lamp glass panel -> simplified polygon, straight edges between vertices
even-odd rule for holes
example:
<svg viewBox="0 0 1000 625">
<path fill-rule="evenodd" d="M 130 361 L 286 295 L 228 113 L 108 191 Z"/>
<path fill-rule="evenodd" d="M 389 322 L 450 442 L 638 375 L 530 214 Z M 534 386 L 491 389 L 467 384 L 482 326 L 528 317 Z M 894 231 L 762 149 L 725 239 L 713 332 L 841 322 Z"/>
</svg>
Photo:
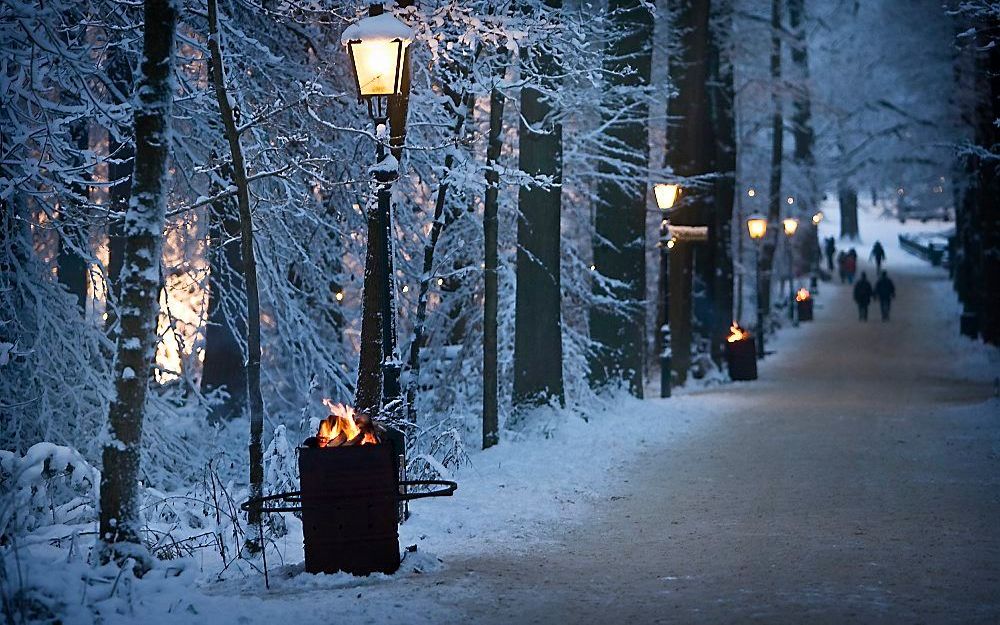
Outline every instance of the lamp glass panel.
<svg viewBox="0 0 1000 625">
<path fill-rule="evenodd" d="M 401 42 L 397 40 L 375 40 L 371 41 L 355 41 L 350 43 L 355 66 L 355 70 L 361 97 L 396 94 L 397 77 L 402 59 L 401 52 Z"/>
</svg>

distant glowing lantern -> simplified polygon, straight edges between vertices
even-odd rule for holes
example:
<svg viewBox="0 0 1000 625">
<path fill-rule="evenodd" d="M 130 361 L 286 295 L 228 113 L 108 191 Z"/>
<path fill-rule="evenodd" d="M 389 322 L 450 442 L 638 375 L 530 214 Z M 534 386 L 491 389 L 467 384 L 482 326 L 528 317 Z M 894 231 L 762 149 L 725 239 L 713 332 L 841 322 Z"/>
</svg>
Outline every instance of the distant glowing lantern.
<svg viewBox="0 0 1000 625">
<path fill-rule="evenodd" d="M 681 187 L 677 184 L 658 183 L 654 185 L 654 192 L 657 205 L 662 210 L 668 210 L 673 207 L 681 191 Z"/>
<path fill-rule="evenodd" d="M 824 218 L 824 213 L 821 211 L 819 211 L 813 215 L 812 220 L 812 221 L 814 225 L 818 225 Z"/>
<path fill-rule="evenodd" d="M 341 41 L 348 49 L 359 100 L 369 99 L 379 96 L 397 95 L 401 93 L 401 80 L 405 49 L 413 41 L 413 30 L 389 13 L 380 13 L 362 19 L 348 27 L 342 34 Z"/>
<path fill-rule="evenodd" d="M 795 201 L 794 198 L 795 197 L 789 196 L 786 199 L 786 203 L 789 205 L 793 205 Z"/>
<path fill-rule="evenodd" d="M 673 249 L 676 243 L 676 238 L 672 238 L 667 241 L 666 245 L 668 249 Z"/>
<path fill-rule="evenodd" d="M 782 222 L 785 234 L 790 237 L 794 235 L 797 230 L 800 221 L 796 218 L 785 218 Z"/>
<path fill-rule="evenodd" d="M 338 291 L 337 293 L 336 291 L 335 297 L 337 301 L 343 301 L 343 300 L 345 296 L 343 292 L 342 291 Z"/>
<path fill-rule="evenodd" d="M 747 226 L 750 237 L 754 240 L 760 240 L 765 236 L 767 228 L 767 218 L 759 214 L 752 214 L 747 220 Z"/>
<path fill-rule="evenodd" d="M 748 189 L 747 193 L 748 197 L 754 198 L 756 194 L 756 190 L 752 187 Z"/>
</svg>

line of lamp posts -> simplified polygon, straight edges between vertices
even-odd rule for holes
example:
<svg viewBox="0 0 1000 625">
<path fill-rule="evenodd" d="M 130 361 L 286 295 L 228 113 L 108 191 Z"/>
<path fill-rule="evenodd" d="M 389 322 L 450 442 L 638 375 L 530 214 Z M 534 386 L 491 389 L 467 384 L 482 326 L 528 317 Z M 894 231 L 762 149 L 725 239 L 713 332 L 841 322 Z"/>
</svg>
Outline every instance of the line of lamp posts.
<svg viewBox="0 0 1000 625">
<path fill-rule="evenodd" d="M 759 360 L 764 358 L 765 312 L 763 305 L 760 259 L 761 247 L 768 230 L 767 216 L 753 212 L 746 220 L 747 231 L 755 246 L 754 262 L 755 271 L 757 355 Z M 683 187 L 675 183 L 656 183 L 654 187 L 654 195 L 662 216 L 659 242 L 661 272 L 669 265 L 669 254 L 678 239 L 671 234 L 670 213 L 678 209 Z M 800 219 L 788 216 L 781 221 L 788 242 L 786 246 L 789 296 L 789 317 L 791 322 L 797 326 L 795 298 L 794 276 L 791 241 L 798 229 Z M 662 328 L 662 350 L 660 356 L 661 378 L 661 398 L 671 397 L 672 352 L 669 322 L 669 308 L 667 321 Z M 824 217 L 821 210 L 812 216 L 813 225 L 817 227 Z M 747 192 L 748 198 L 756 197 L 756 190 L 751 187 Z M 788 196 L 785 202 L 790 206 L 795 205 L 794 197 Z M 669 298 L 669 284 L 665 284 L 663 297 Z M 813 275 L 811 287 L 815 290 L 817 277 Z"/>
<path fill-rule="evenodd" d="M 383 10 L 381 3 L 372 3 L 369 7 L 369 15 L 345 30 L 340 41 L 347 49 L 360 103 L 366 102 L 375 130 L 377 164 L 371 168 L 376 198 L 377 232 L 372 233 L 377 240 L 369 242 L 378 250 L 377 258 L 365 259 L 377 262 L 377 269 L 380 306 L 378 311 L 365 310 L 363 314 L 378 317 L 382 355 L 382 408 L 401 400 L 400 377 L 401 363 L 396 342 L 395 282 L 393 276 L 393 243 L 391 235 L 391 188 L 398 176 L 398 165 L 387 152 L 388 128 L 388 103 L 390 97 L 405 97 L 402 75 L 407 58 L 406 48 L 413 40 L 413 32 L 407 25 Z M 750 238 L 755 242 L 757 336 L 758 358 L 764 357 L 764 315 L 761 293 L 760 248 L 769 226 L 765 216 L 756 213 L 747 217 L 746 224 Z M 660 235 L 661 267 L 668 267 L 669 253 L 675 241 L 670 232 L 669 217 L 682 193 L 681 185 L 673 183 L 654 184 L 656 201 L 663 214 Z M 663 348 L 661 354 L 661 396 L 670 397 L 671 349 L 669 323 L 663 326 Z M 790 298 L 790 316 L 794 323 L 794 284 L 791 257 L 791 240 L 798 228 L 798 218 L 788 217 L 781 222 L 789 242 L 787 246 Z M 822 212 L 817 212 L 811 220 L 817 226 L 823 217 Z M 757 192 L 751 187 L 747 195 L 753 199 Z M 788 205 L 794 204 L 794 198 L 787 197 Z M 366 275 L 373 268 L 365 267 Z"/>
</svg>

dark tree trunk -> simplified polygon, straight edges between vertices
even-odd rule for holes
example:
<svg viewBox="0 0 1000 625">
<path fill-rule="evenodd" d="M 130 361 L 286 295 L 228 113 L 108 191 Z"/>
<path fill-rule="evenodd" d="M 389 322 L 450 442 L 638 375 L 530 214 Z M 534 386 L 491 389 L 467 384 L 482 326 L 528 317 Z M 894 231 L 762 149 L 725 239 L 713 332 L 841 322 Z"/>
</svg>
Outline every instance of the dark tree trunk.
<svg viewBox="0 0 1000 625">
<path fill-rule="evenodd" d="M 715 168 L 714 158 L 716 149 L 708 90 L 710 41 L 710 0 L 672 0 L 670 6 L 675 16 L 674 30 L 679 34 L 681 47 L 680 56 L 670 62 L 670 77 L 679 94 L 668 102 L 667 116 L 672 122 L 667 131 L 666 163 L 679 176 L 696 176 L 712 173 Z M 670 252 L 669 285 L 669 312 L 674 378 L 681 385 L 686 379 L 691 361 L 692 327 L 692 296 L 693 246 L 702 244 L 678 241 Z M 686 190 L 671 218 L 672 223 L 682 225 L 706 225 L 716 201 L 710 188 L 691 188 Z"/>
<path fill-rule="evenodd" d="M 112 183 L 108 190 L 110 211 L 115 214 L 124 214 L 128 207 L 131 191 L 134 152 L 131 128 L 118 128 L 122 135 L 116 136 L 114 128 L 109 131 L 108 150 L 110 161 L 108 165 L 108 178 Z M 119 279 L 122 266 L 125 243 L 122 221 L 118 219 L 111 219 L 108 229 L 109 260 L 107 270 L 107 294 L 109 302 L 117 302 L 119 298 Z M 131 96 L 133 89 L 133 78 L 131 65 L 124 51 L 118 49 L 112 53 L 108 74 L 117 93 L 115 97 L 116 104 L 125 104 Z M 117 324 L 117 315 L 114 305 L 108 305 L 106 327 L 111 328 Z"/>
<path fill-rule="evenodd" d="M 564 403 L 562 369 L 560 247 L 561 186 L 562 182 L 562 128 L 552 103 L 542 91 L 526 85 L 520 93 L 521 121 L 519 131 L 519 169 L 530 176 L 551 176 L 550 187 L 522 186 L 518 195 L 519 215 L 517 233 L 515 331 L 513 397 L 515 420 L 520 410 L 555 400 Z M 526 63 L 533 63 L 541 74 L 540 81 L 549 89 L 555 89 L 559 69 L 553 57 L 537 47 L 523 50 Z M 559 9 L 562 5 L 561 0 L 545 0 L 549 7 Z"/>
<path fill-rule="evenodd" d="M 770 69 L 773 93 L 772 144 L 769 190 L 768 221 L 769 225 L 766 237 L 763 242 L 760 258 L 761 286 L 761 308 L 766 316 L 770 312 L 772 275 L 777 241 L 780 235 L 783 151 L 783 111 L 781 89 L 781 28 L 782 0 L 772 0 L 771 26 L 772 30 L 772 44 L 770 62 Z"/>
<path fill-rule="evenodd" d="M 713 294 L 713 312 L 710 336 L 712 359 L 720 367 L 724 353 L 724 344 L 733 316 L 733 274 L 732 221 L 735 199 L 735 174 L 737 162 L 737 149 L 734 111 L 735 93 L 733 65 L 731 57 L 732 17 L 732 0 L 716 1 L 714 11 L 715 17 L 711 43 L 713 60 L 712 85 L 709 90 L 716 146 L 714 160 L 718 176 L 714 185 L 715 204 L 710 229 L 710 247 L 714 254 L 715 263 Z"/>
<path fill-rule="evenodd" d="M 204 356 L 201 388 L 204 393 L 217 388 L 224 388 L 230 397 L 222 404 L 214 407 L 208 419 L 214 423 L 238 417 L 246 404 L 247 380 L 243 353 L 237 335 L 246 333 L 246 326 L 238 317 L 227 312 L 224 293 L 245 293 L 244 269 L 240 247 L 241 228 L 238 208 L 230 197 L 214 203 L 210 209 L 208 251 L 209 264 L 208 321 L 205 332 Z M 227 163 L 220 168 L 220 174 L 226 185 L 233 177 L 232 167 Z M 221 184 L 215 190 L 221 191 Z"/>
<path fill-rule="evenodd" d="M 838 189 L 838 196 L 840 211 L 840 239 L 857 240 L 859 237 L 858 212 L 858 194 L 856 189 L 847 182 L 842 182 Z"/>
<path fill-rule="evenodd" d="M 142 425 L 154 343 L 159 289 L 159 271 L 167 190 L 169 129 L 173 97 L 172 79 L 177 4 L 169 0 L 145 0 L 143 58 L 134 118 L 136 149 L 132 194 L 136 199 L 130 206 L 125 221 L 126 247 L 124 256 L 126 269 L 122 271 L 122 312 L 115 367 L 115 392 L 109 410 L 109 442 L 104 445 L 100 500 L 100 538 L 103 543 L 102 560 L 121 559 L 134 555 L 135 548 L 115 549 L 115 543 L 141 544 L 139 507 L 140 499 L 138 487 Z"/>
<path fill-rule="evenodd" d="M 620 287 L 605 287 L 595 281 L 594 292 L 601 299 L 610 298 L 614 303 L 614 309 L 603 303 L 590 306 L 590 337 L 598 344 L 590 363 L 591 379 L 596 384 L 627 379 L 630 392 L 637 397 L 643 397 L 643 370 L 645 362 L 646 231 L 646 178 L 641 173 L 648 168 L 648 109 L 638 98 L 627 94 L 627 88 L 641 88 L 649 84 L 651 71 L 653 20 L 648 7 L 639 0 L 612 0 L 608 6 L 612 27 L 620 32 L 608 47 L 604 67 L 607 78 L 606 131 L 611 149 L 599 166 L 593 249 L 593 264 L 598 275 L 622 283 Z"/>
<path fill-rule="evenodd" d="M 792 105 L 792 127 L 794 143 L 793 158 L 799 171 L 805 182 L 805 189 L 801 191 L 798 204 L 800 212 L 805 219 L 798 236 L 804 243 L 797 248 L 808 255 L 805 260 L 810 272 L 816 275 L 820 263 L 818 228 L 813 225 L 810 218 L 818 210 L 820 198 L 815 172 L 815 162 L 813 150 L 815 139 L 811 116 L 810 72 L 808 64 L 808 44 L 806 34 L 805 0 L 788 0 L 789 27 L 793 34 L 791 46 L 791 59 L 797 74 Z"/>
<path fill-rule="evenodd" d="M 979 291 L 978 313 L 981 336 L 985 342 L 1000 346 L 1000 166 L 998 162 L 997 148 L 1000 144 L 1000 129 L 995 121 L 1000 118 L 1000 48 L 996 44 L 995 19 L 992 30 L 985 24 L 979 24 L 977 30 L 977 72 L 979 76 L 978 105 L 976 112 L 976 144 L 992 152 L 992 160 L 980 159 L 976 164 L 978 171 L 976 194 L 977 208 L 973 227 L 979 234 L 978 252 L 974 258 L 976 279 L 973 288 Z"/>
<path fill-rule="evenodd" d="M 86 246 L 88 235 L 85 229 L 78 228 L 71 222 L 61 222 L 57 260 L 57 275 L 59 280 L 77 300 L 81 313 L 85 310 L 88 291 L 88 261 L 76 246 Z M 79 180 L 70 186 L 71 196 L 62 200 L 75 205 L 76 213 L 82 213 L 89 202 L 89 173 L 85 173 L 84 152 L 90 149 L 89 120 L 78 120 L 71 125 L 70 132 L 73 146 L 78 152 L 73 158 L 72 167 L 80 169 Z"/>
<path fill-rule="evenodd" d="M 499 437 L 498 406 L 498 216 L 499 172 L 496 167 L 502 148 L 502 129 L 505 100 L 503 94 L 495 87 L 491 92 L 488 140 L 486 159 L 486 178 L 487 186 L 484 203 L 484 274 L 485 290 L 484 294 L 483 353 L 483 393 L 482 444 L 484 450 L 498 443 Z M 504 71 L 502 66 L 497 75 L 502 78 Z"/>
<path fill-rule="evenodd" d="M 208 18 L 211 79 L 230 150 L 232 172 L 239 211 L 241 254 L 247 306 L 247 332 L 246 389 L 250 419 L 249 460 L 249 470 L 250 498 L 260 498 L 263 493 L 263 450 L 262 443 L 264 408 L 260 382 L 261 347 L 259 298 L 254 248 L 253 227 L 246 167 L 240 141 L 240 135 L 227 91 L 221 48 L 217 0 L 208 0 Z M 249 523 L 260 526 L 261 515 L 260 511 L 251 511 L 248 516 Z M 251 550 L 264 548 L 252 539 L 247 541 Z"/>
</svg>

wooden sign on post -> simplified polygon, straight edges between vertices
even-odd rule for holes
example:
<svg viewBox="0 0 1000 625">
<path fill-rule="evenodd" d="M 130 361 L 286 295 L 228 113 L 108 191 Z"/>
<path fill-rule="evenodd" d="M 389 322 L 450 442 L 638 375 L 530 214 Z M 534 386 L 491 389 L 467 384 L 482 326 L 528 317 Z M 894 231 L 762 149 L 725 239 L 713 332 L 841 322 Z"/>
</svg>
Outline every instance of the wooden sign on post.
<svg viewBox="0 0 1000 625">
<path fill-rule="evenodd" d="M 708 240 L 708 226 L 699 226 L 669 225 L 669 236 L 677 241 L 690 242 L 703 242 Z"/>
</svg>

